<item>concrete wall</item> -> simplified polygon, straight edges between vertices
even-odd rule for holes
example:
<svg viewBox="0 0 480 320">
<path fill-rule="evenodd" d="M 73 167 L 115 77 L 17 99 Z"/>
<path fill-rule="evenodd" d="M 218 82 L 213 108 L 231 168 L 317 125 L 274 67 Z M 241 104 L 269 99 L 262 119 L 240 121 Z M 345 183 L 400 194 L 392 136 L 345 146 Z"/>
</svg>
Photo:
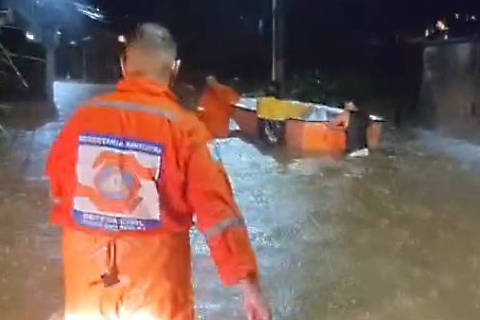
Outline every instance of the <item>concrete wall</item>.
<svg viewBox="0 0 480 320">
<path fill-rule="evenodd" d="M 423 123 L 430 127 L 454 136 L 467 137 L 478 134 L 480 121 L 480 44 L 476 41 L 458 42 L 433 44 L 425 46 L 423 53 L 423 71 L 419 105 L 420 117 Z"/>
</svg>

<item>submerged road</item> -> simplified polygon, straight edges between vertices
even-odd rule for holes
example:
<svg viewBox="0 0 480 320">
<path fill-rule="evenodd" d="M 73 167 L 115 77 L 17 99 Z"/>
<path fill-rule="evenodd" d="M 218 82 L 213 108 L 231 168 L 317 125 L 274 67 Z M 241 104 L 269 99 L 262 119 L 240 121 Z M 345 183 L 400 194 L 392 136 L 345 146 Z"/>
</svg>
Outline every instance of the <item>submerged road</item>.
<svg viewBox="0 0 480 320">
<path fill-rule="evenodd" d="M 442 139 L 428 133 L 407 134 L 387 132 L 384 148 L 367 159 L 339 160 L 324 158 L 290 158 L 282 152 L 262 153 L 256 147 L 237 138 L 219 141 L 220 153 L 233 185 L 236 197 L 248 223 L 252 241 L 256 248 L 264 286 L 274 311 L 274 319 L 326 320 L 362 320 L 366 319 L 413 320 L 476 320 L 480 318 L 480 197 L 480 147 L 454 140 Z M 62 271 L 60 249 L 60 232 L 47 222 L 49 206 L 47 182 L 43 176 L 43 169 L 48 149 L 66 119 L 81 101 L 106 88 L 82 85 L 56 84 L 56 97 L 58 116 L 55 120 L 31 124 L 32 117 L 11 124 L 11 137 L 1 145 L 0 165 L 0 319 L 5 320 L 45 320 L 62 307 Z M 240 296 L 238 290 L 221 288 L 203 239 L 197 232 L 192 231 L 192 246 L 197 318 L 211 320 L 242 319 Z"/>
</svg>

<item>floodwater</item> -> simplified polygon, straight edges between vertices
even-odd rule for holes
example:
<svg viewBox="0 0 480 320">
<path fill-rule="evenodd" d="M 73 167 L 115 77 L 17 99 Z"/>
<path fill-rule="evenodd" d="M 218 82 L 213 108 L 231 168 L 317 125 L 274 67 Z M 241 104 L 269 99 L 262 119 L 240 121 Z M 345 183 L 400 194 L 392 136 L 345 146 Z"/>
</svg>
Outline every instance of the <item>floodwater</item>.
<svg viewBox="0 0 480 320">
<path fill-rule="evenodd" d="M 262 153 L 255 147 L 237 138 L 220 141 L 218 147 L 231 179 L 237 199 L 247 221 L 252 241 L 256 249 L 264 286 L 276 319 L 362 320 L 366 319 L 413 320 L 475 320 L 480 318 L 480 189 L 480 147 L 456 140 L 440 138 L 428 132 L 405 133 L 387 130 L 383 148 L 366 159 L 338 160 L 318 157 L 290 158 L 280 153 Z M 3 144 L 0 162 L 0 319 L 5 320 L 46 320 L 62 306 L 62 279 L 59 231 L 47 223 L 49 205 L 47 183 L 42 172 L 49 146 L 66 118 L 80 101 L 105 88 L 58 84 L 56 94 L 58 120 L 31 125 L 15 125 L 10 136 Z M 238 290 L 221 288 L 202 236 L 193 230 L 192 240 L 197 319 L 242 319 L 241 300 Z"/>
</svg>

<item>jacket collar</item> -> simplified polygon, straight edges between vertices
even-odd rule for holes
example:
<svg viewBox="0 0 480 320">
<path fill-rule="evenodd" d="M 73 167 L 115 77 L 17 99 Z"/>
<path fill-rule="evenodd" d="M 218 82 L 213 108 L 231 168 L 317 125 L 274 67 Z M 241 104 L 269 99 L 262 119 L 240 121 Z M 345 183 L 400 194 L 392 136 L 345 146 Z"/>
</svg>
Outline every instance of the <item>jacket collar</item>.
<svg viewBox="0 0 480 320">
<path fill-rule="evenodd" d="M 121 80 L 117 86 L 117 91 L 122 92 L 130 92 L 141 93 L 153 96 L 165 96 L 170 99 L 176 101 L 177 99 L 173 92 L 169 88 L 167 84 L 162 83 L 150 78 L 140 77 L 128 77 Z"/>
</svg>

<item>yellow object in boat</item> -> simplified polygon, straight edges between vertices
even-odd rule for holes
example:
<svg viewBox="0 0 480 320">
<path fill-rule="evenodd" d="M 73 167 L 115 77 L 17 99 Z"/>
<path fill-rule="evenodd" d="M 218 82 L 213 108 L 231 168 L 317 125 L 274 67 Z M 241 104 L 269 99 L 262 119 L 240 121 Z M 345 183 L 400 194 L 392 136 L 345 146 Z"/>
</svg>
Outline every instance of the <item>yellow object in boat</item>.
<svg viewBox="0 0 480 320">
<path fill-rule="evenodd" d="M 273 97 L 265 97 L 258 100 L 257 112 L 257 116 L 262 119 L 268 120 L 283 121 L 292 118 L 303 118 L 307 112 L 309 108 L 308 106 L 297 103 L 294 103 L 280 100 Z"/>
</svg>

